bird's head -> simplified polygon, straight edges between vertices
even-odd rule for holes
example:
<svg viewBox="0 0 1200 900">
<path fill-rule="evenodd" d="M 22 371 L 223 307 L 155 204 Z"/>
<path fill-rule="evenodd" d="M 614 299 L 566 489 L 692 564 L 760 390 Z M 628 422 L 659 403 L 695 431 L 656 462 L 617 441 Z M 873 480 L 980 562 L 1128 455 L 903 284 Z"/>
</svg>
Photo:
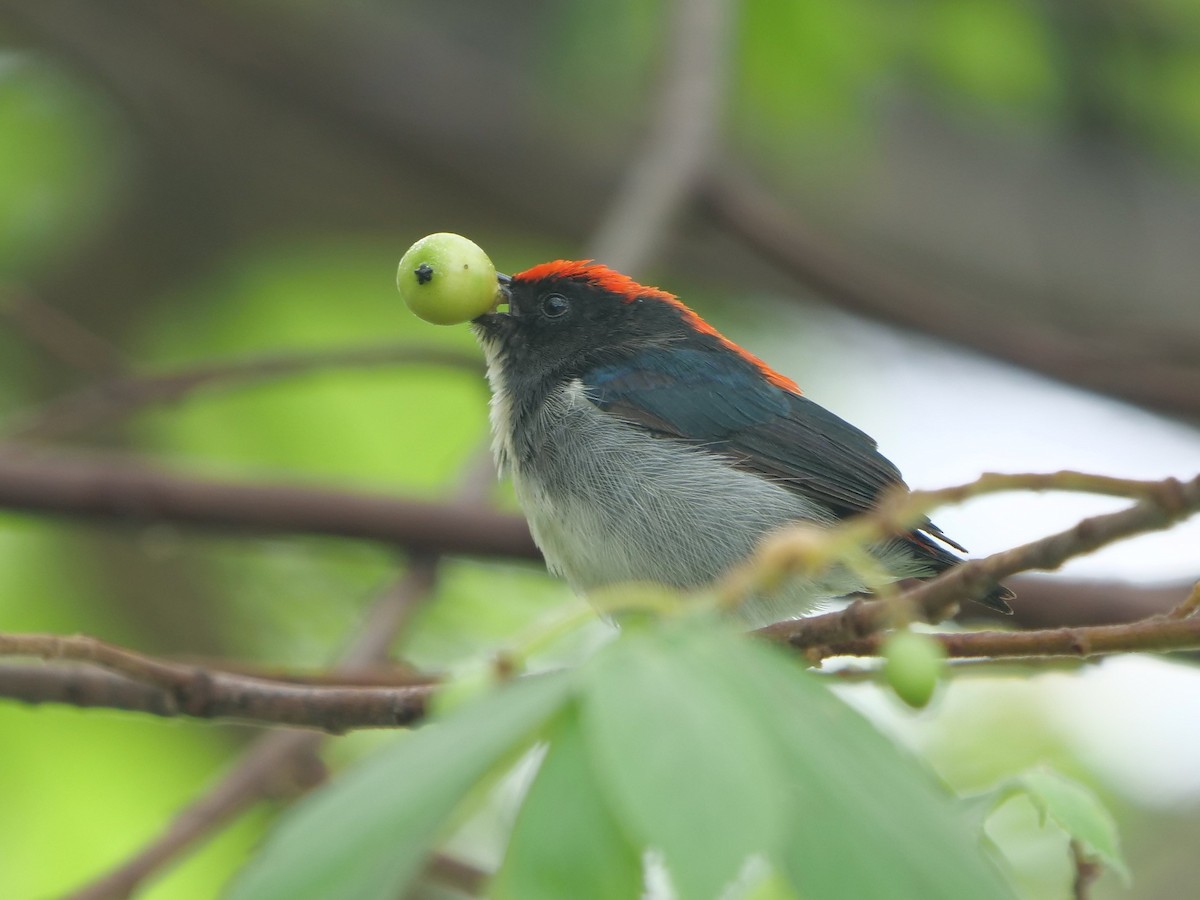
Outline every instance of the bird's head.
<svg viewBox="0 0 1200 900">
<path fill-rule="evenodd" d="M 641 285 L 627 276 L 595 262 L 558 260 L 544 263 L 510 277 L 498 276 L 508 302 L 508 311 L 488 313 L 473 320 L 474 329 L 492 364 L 531 375 L 561 379 L 572 378 L 592 367 L 629 358 L 643 350 L 659 347 L 686 347 L 733 354 L 761 371 L 770 382 L 790 390 L 798 390 L 790 380 L 768 368 L 764 363 L 732 343 L 669 292 Z"/>
</svg>

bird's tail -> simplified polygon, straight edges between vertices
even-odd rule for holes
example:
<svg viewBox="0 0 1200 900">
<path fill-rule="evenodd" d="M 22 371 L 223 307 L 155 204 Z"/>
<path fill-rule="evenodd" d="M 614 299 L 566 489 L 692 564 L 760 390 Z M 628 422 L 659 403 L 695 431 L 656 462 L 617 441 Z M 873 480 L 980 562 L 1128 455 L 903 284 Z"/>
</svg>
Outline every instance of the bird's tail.
<svg viewBox="0 0 1200 900">
<path fill-rule="evenodd" d="M 999 582 L 993 582 L 991 589 L 984 595 L 976 599 L 979 603 L 1006 615 L 1013 615 L 1013 610 L 1008 601 L 1016 598 L 1016 593 Z"/>
<path fill-rule="evenodd" d="M 962 564 L 963 560 L 937 543 L 925 533 L 917 531 L 907 536 L 907 543 L 921 560 L 929 565 L 935 575 L 955 566 Z M 1014 591 L 993 580 L 987 591 L 972 599 L 984 606 L 1010 616 L 1014 612 L 1008 602 L 1016 597 Z M 940 537 L 939 529 L 933 531 Z M 955 544 L 956 549 L 964 549 Z"/>
</svg>

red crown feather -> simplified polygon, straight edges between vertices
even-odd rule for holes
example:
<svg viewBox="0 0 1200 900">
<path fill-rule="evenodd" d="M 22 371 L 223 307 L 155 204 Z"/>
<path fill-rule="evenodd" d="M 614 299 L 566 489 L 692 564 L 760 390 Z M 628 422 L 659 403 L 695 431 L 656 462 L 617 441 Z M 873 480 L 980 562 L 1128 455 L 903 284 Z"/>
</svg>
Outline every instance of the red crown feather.
<svg viewBox="0 0 1200 900">
<path fill-rule="evenodd" d="M 725 337 L 672 294 L 655 287 L 642 286 L 630 277 L 591 260 L 555 260 L 538 265 L 512 276 L 514 282 L 527 283 L 557 279 L 569 279 L 583 282 L 619 296 L 626 302 L 648 298 L 667 303 L 677 309 L 685 321 L 698 332 L 711 336 L 757 368 L 769 382 L 780 388 L 799 394 L 801 389 L 795 382 L 772 369 L 764 362 Z"/>
</svg>

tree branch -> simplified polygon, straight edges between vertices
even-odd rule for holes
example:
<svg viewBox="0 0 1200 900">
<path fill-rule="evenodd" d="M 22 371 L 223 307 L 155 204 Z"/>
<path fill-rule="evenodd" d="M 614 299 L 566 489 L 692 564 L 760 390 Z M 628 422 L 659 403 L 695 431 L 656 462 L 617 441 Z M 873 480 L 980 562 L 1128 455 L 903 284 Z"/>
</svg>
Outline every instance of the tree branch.
<svg viewBox="0 0 1200 900">
<path fill-rule="evenodd" d="M 589 255 L 614 268 L 637 274 L 652 260 L 679 212 L 694 195 L 696 186 L 707 169 L 718 132 L 728 72 L 729 26 L 733 10 L 729 0 L 677 0 L 669 5 L 666 26 L 669 49 L 658 95 L 650 110 L 650 126 L 645 145 L 629 167 L 609 209 L 590 242 Z"/>
<path fill-rule="evenodd" d="M 246 751 L 236 765 L 213 788 L 179 811 L 164 831 L 123 864 L 67 896 L 66 900 L 123 900 L 132 896 L 144 882 L 253 805 L 268 797 L 288 796 L 321 783 L 326 773 L 315 755 L 321 735 L 314 732 L 279 729 L 264 735 Z"/>
<path fill-rule="evenodd" d="M 1092 883 L 1102 874 L 1102 867 L 1098 861 L 1088 855 L 1079 841 L 1073 838 L 1070 842 L 1070 851 L 1074 872 L 1072 884 L 1072 894 L 1073 900 L 1090 900 Z"/>
<path fill-rule="evenodd" d="M 213 788 L 182 810 L 163 832 L 123 864 L 70 896 L 75 900 L 116 900 L 130 896 L 145 880 L 244 811 L 264 798 L 305 789 L 319 783 L 325 775 L 316 755 L 324 736 L 317 731 L 288 729 L 273 731 L 258 739 L 234 766 Z M 349 672 L 374 666 L 387 656 L 388 647 L 436 583 L 437 565 L 434 560 L 416 560 L 406 574 L 376 602 L 338 669 Z M 90 675 L 126 679 L 101 671 L 92 671 Z M 126 681 L 138 689 L 145 686 Z"/>
<path fill-rule="evenodd" d="M 8 446 L 0 455 L 0 507 L 79 517 L 112 519 L 139 524 L 162 522 L 224 530 L 327 535 L 367 539 L 404 546 L 421 553 L 445 552 L 535 560 L 541 558 L 522 517 L 498 512 L 477 504 L 458 502 L 439 504 L 297 485 L 221 481 L 176 475 L 152 469 L 146 460 L 115 455 L 102 456 L 30 455 Z"/>
<path fill-rule="evenodd" d="M 900 611 L 912 612 L 929 621 L 940 621 L 954 604 L 985 592 L 995 581 L 1024 571 L 1056 569 L 1068 560 L 1133 535 L 1164 529 L 1200 510 L 1200 475 L 1186 483 L 1171 478 L 1160 482 L 1126 482 L 1130 493 L 1145 497 L 1126 510 L 1084 519 L 1072 528 L 980 560 L 967 561 L 888 600 L 856 600 L 843 610 L 776 624 L 759 629 L 757 633 L 801 649 L 833 645 L 871 635 L 895 622 Z M 843 526 L 855 541 L 888 535 L 911 526 L 913 515 L 923 515 L 940 498 L 966 498 L 990 490 L 1014 489 L 1032 480 L 1041 481 L 1044 489 L 1080 483 L 1078 473 L 1057 473 L 1047 476 L 986 476 L 970 484 L 942 491 L 914 492 L 911 507 L 900 500 Z M 1120 479 L 1101 479 L 1094 486 L 1110 493 L 1120 487 Z M 738 589 L 744 589 L 745 572 L 739 575 Z"/>
<path fill-rule="evenodd" d="M 16 417 L 3 431 L 8 439 L 58 439 L 104 424 L 116 423 L 150 406 L 177 402 L 198 391 L 267 382 L 333 368 L 375 368 L 398 365 L 432 365 L 458 368 L 483 375 L 484 367 L 477 354 L 424 346 L 391 343 L 372 346 L 325 349 L 303 352 L 262 354 L 246 358 L 206 363 L 172 372 L 117 377 L 72 393 Z"/>
<path fill-rule="evenodd" d="M 118 674 L 85 666 L 50 666 L 34 664 L 2 664 L 0 668 L 0 696 L 30 705 L 61 704 L 84 708 L 103 708 L 144 713 L 164 717 L 178 716 L 178 706 L 168 692 L 159 687 L 135 681 Z"/>
<path fill-rule="evenodd" d="M 1083 579 L 1022 575 L 1007 580 L 1006 584 L 1016 592 L 1017 597 L 1009 602 L 1014 614 L 1008 616 L 978 604 L 964 604 L 955 617 L 957 621 L 974 625 L 983 622 L 1027 629 L 1070 627 L 1089 625 L 1119 624 L 1167 613 L 1187 597 L 1193 585 L 1188 581 L 1175 581 L 1158 584 L 1141 584 L 1112 580 Z"/>
<path fill-rule="evenodd" d="M 28 339 L 36 343 L 57 359 L 79 372 L 92 377 L 111 377 L 125 370 L 127 363 L 116 347 L 82 325 L 79 321 L 28 291 L 11 286 L 0 286 L 0 312 L 22 331 Z"/>
<path fill-rule="evenodd" d="M 387 686 L 318 684 L 304 685 L 290 681 L 259 678 L 162 660 L 85 636 L 64 637 L 46 634 L 0 634 L 0 654 L 90 663 L 154 692 L 124 687 L 110 679 L 89 679 L 78 672 L 48 678 L 51 686 L 44 691 L 30 688 L 29 667 L 0 671 L 0 690 L 13 699 L 35 703 L 52 692 L 60 697 L 73 697 L 75 691 L 89 700 L 88 706 L 111 705 L 103 700 L 137 703 L 141 708 L 160 716 L 185 716 L 208 719 L 228 718 L 268 725 L 285 725 L 317 729 L 335 734 L 358 728 L 403 726 L 421 719 L 434 685 Z M 15 692 L 23 687 L 28 693 Z"/>
<path fill-rule="evenodd" d="M 1167 652 L 1200 648 L 1200 618 L 1172 619 L 1159 618 L 1119 625 L 1013 632 L 990 631 L 931 634 L 945 648 L 948 658 L 971 658 L 1076 657 L 1081 658 L 1130 652 Z M 840 656 L 878 656 L 888 635 L 876 633 L 861 638 L 831 643 L 814 648 L 821 657 Z"/>
<path fill-rule="evenodd" d="M 239 763 L 210 791 L 182 810 L 168 828 L 123 864 L 75 894 L 72 900 L 110 900 L 127 897 L 145 880 L 259 800 L 277 794 L 282 784 L 301 789 L 315 785 L 324 774 L 312 775 L 314 768 L 320 769 L 315 756 L 325 736 L 315 731 L 278 730 L 261 737 L 243 756 Z M 438 580 L 439 557 L 417 557 L 403 577 L 375 603 L 354 642 L 334 669 L 348 676 L 369 671 L 388 658 L 391 645 L 406 630 L 417 608 L 430 596 Z M 476 501 L 484 496 L 495 478 L 491 457 L 485 454 L 468 466 L 457 495 L 464 501 Z"/>
<path fill-rule="evenodd" d="M 1173 361 L 1154 351 L 1142 351 L 1117 330 L 1109 336 L 1091 336 L 1061 329 L 1048 321 L 1033 322 L 1006 314 L 984 302 L 921 282 L 860 252 L 851 251 L 803 223 L 774 194 L 731 162 L 714 167 L 702 195 L 713 218 L 756 251 L 841 308 L 893 325 L 914 330 L 1047 375 L 1176 416 L 1200 419 L 1200 370 L 1194 353 Z"/>
<path fill-rule="evenodd" d="M 449 32 L 370 14 L 290 22 L 286 30 L 215 4 L 128 3 L 102 9 L 84 0 L 35 3 L 0 0 L 5 26 L 101 87 L 126 114 L 137 167 L 128 186 L 137 198 L 118 220 L 44 279 L 38 291 L 64 310 L 87 306 L 98 314 L 162 295 L 236 245 L 308 226 L 362 228 L 365 222 L 408 227 L 450 203 L 466 219 L 496 221 L 565 241 L 586 242 L 585 219 L 577 210 L 604 207 L 618 141 L 592 141 L 564 148 L 562 124 L 533 104 L 517 70 L 521 40 L 464 41 Z M 1108 394 L 1146 402 L 1172 415 L 1198 417 L 1196 331 L 1179 337 L 1170 361 L 1151 331 L 1116 314 L 1097 318 L 1094 337 L 1065 333 L 1050 320 L 1019 330 L 986 299 L 947 292 L 864 258 L 862 248 L 839 245 L 804 225 L 768 185 L 747 180 L 724 161 L 713 168 L 705 208 L 688 221 L 688 241 L 675 243 L 671 257 L 676 268 L 705 278 L 759 284 L 787 272 L 847 309 L 938 336 Z M 487 134 L 488 141 L 463 140 L 471 134 Z"/>
</svg>

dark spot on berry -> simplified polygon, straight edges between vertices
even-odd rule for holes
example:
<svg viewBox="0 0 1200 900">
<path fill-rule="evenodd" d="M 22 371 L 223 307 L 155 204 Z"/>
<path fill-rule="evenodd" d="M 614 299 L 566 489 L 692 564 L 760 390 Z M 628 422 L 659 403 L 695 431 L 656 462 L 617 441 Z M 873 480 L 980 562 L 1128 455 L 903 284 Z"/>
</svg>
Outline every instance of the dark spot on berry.
<svg viewBox="0 0 1200 900">
<path fill-rule="evenodd" d="M 428 263 L 423 263 L 413 271 L 420 286 L 428 283 L 433 279 L 434 271 L 432 267 Z"/>
</svg>

